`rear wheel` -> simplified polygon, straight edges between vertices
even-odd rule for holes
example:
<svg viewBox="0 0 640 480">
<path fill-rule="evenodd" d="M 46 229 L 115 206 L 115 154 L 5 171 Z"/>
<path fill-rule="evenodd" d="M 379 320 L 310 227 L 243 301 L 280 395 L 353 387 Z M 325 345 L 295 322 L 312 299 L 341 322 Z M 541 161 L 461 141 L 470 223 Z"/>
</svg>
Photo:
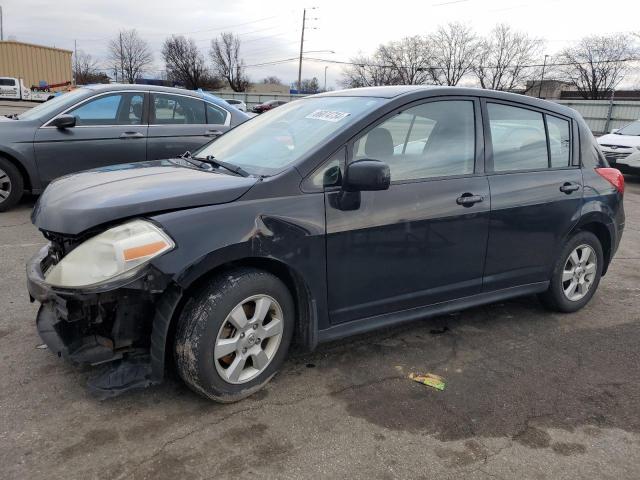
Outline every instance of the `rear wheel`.
<svg viewBox="0 0 640 480">
<path fill-rule="evenodd" d="M 603 256 L 602 247 L 597 237 L 591 232 L 582 231 L 571 237 L 563 249 L 554 270 L 548 290 L 539 296 L 543 304 L 550 309 L 563 312 L 574 312 L 585 306 L 590 300 L 598 287 L 602 272 L 603 264 Z"/>
<path fill-rule="evenodd" d="M 245 398 L 261 388 L 274 376 L 285 359 L 294 329 L 294 307 L 292 298 L 286 286 L 276 277 L 264 271 L 248 268 L 234 270 L 215 278 L 199 290 L 187 303 L 178 321 L 175 345 L 176 364 L 181 377 L 192 389 L 206 397 L 220 402 L 232 402 Z"/>
<path fill-rule="evenodd" d="M 0 157 L 0 211 L 5 211 L 14 206 L 22 197 L 24 189 L 24 182 L 22 176 L 16 166 L 5 158 Z"/>
</svg>

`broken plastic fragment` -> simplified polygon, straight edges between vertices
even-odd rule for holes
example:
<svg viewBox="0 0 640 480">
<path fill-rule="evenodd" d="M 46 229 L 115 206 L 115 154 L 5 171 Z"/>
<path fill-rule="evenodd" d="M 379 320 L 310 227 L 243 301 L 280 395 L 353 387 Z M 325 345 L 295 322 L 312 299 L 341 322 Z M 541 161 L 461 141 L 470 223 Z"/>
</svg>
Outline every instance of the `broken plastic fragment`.
<svg viewBox="0 0 640 480">
<path fill-rule="evenodd" d="M 434 388 L 441 391 L 445 390 L 445 383 L 443 378 L 437 375 L 431 373 L 423 374 L 418 374 L 410 373 L 409 376 L 410 379 L 417 382 Z"/>
</svg>

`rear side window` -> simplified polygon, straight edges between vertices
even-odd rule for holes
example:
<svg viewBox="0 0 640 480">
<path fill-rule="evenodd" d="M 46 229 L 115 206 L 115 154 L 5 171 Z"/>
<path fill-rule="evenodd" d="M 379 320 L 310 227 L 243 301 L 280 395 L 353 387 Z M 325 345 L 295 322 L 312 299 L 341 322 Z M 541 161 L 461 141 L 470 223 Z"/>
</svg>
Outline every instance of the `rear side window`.
<svg viewBox="0 0 640 480">
<path fill-rule="evenodd" d="M 569 165 L 570 153 L 570 129 L 569 122 L 566 120 L 547 115 L 547 126 L 549 137 L 550 155 L 552 168 L 561 167 L 565 167 Z"/>
<path fill-rule="evenodd" d="M 15 86 L 16 84 L 15 80 L 13 79 L 3 78 L 5 79 L 0 79 L 0 86 Z"/>
<path fill-rule="evenodd" d="M 384 161 L 389 165 L 392 181 L 412 180 L 436 177 L 464 175 L 473 173 L 475 153 L 475 128 L 474 105 L 471 100 L 447 100 L 426 103 L 408 109 L 390 118 L 374 128 L 358 140 L 354 146 L 354 156 L 356 160 L 366 158 Z"/>
<path fill-rule="evenodd" d="M 196 98 L 178 95 L 160 94 L 154 94 L 152 102 L 153 123 L 158 125 L 183 124 L 206 124 L 205 105 L 203 101 Z"/>
<path fill-rule="evenodd" d="M 206 108 L 207 124 L 213 124 L 224 125 L 228 114 L 225 110 L 217 106 L 212 104 L 206 103 Z"/>
<path fill-rule="evenodd" d="M 487 104 L 493 149 L 493 171 L 504 171 L 548 168 L 549 163 L 543 113 L 517 107 L 492 103 Z"/>
</svg>

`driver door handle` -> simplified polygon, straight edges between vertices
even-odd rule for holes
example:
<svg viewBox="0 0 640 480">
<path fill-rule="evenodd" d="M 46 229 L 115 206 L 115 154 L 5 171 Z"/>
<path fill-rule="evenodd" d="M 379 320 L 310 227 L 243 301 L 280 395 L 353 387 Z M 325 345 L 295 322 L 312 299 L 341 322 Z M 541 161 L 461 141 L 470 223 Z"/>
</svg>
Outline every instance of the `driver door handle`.
<svg viewBox="0 0 640 480">
<path fill-rule="evenodd" d="M 210 137 L 214 137 L 219 136 L 223 134 L 223 132 L 219 130 L 207 130 L 205 134 L 205 136 Z"/>
<path fill-rule="evenodd" d="M 566 194 L 570 194 L 580 189 L 580 185 L 576 183 L 566 182 L 558 189 L 562 192 Z"/>
<path fill-rule="evenodd" d="M 474 195 L 469 193 L 465 193 L 456 199 L 456 203 L 465 207 L 469 207 L 484 200 L 484 197 L 480 195 Z"/>
<path fill-rule="evenodd" d="M 145 136 L 141 132 L 137 132 L 129 131 L 121 134 L 119 138 L 124 140 L 125 139 L 131 139 L 142 138 Z"/>
</svg>

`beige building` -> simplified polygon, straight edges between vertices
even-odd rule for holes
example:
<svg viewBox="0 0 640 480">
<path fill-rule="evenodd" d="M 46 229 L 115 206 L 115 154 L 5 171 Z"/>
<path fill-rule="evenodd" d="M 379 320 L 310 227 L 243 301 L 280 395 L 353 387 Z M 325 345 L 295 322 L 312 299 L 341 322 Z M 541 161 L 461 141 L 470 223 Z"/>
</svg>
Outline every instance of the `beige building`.
<svg viewBox="0 0 640 480">
<path fill-rule="evenodd" d="M 51 85 L 72 81 L 72 51 L 68 50 L 13 41 L 0 41 L 0 76 L 22 78 L 26 87 L 38 86 L 41 81 Z"/>
</svg>

